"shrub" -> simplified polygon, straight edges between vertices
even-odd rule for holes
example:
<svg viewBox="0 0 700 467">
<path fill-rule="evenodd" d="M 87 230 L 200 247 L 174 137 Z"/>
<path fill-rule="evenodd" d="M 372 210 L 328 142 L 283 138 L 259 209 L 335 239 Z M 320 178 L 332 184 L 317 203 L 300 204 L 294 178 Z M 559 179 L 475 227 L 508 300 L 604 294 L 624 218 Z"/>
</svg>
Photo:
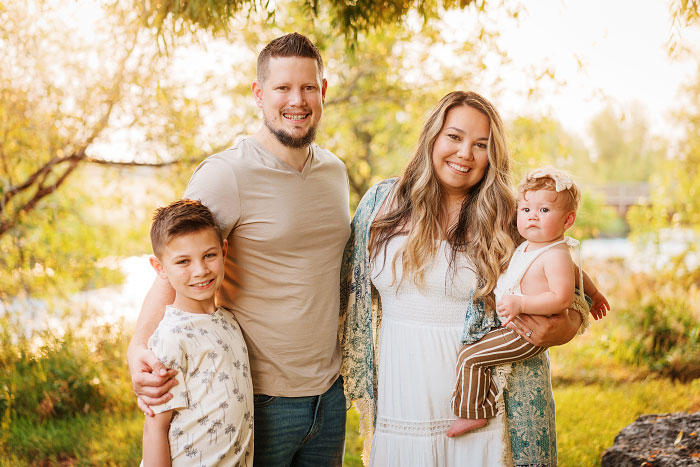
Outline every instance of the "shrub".
<svg viewBox="0 0 700 467">
<path fill-rule="evenodd" d="M 102 326 L 91 329 L 89 337 L 80 335 L 80 329 L 60 335 L 48 329 L 24 335 L 6 316 L 0 322 L 0 334 L 6 343 L 0 352 L 0 416 L 12 419 L 19 417 L 32 421 L 41 421 L 51 418 L 59 418 L 96 411 L 115 411 L 133 404 L 124 355 L 128 342 L 124 333 L 112 326 Z"/>
</svg>

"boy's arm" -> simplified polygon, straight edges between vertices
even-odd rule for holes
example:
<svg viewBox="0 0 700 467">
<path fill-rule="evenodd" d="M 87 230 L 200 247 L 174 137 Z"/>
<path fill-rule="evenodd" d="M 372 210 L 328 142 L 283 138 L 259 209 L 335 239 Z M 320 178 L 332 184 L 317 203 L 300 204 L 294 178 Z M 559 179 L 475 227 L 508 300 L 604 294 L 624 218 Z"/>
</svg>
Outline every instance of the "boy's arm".
<svg viewBox="0 0 700 467">
<path fill-rule="evenodd" d="M 533 295 L 506 295 L 498 302 L 497 311 L 500 316 L 508 318 L 504 325 L 509 324 L 517 316 L 522 313 L 537 315 L 551 315 L 560 313 L 570 307 L 573 301 L 575 278 L 573 264 L 569 252 L 563 249 L 554 248 L 542 255 L 544 273 L 547 281 L 548 291 Z"/>
<path fill-rule="evenodd" d="M 144 423 L 143 440 L 143 467 L 171 467 L 171 460 L 168 436 L 169 432 L 170 423 L 172 419 L 173 410 L 169 410 L 164 412 L 159 413 L 152 417 L 145 417 Z"/>
<path fill-rule="evenodd" d="M 133 389 L 138 397 L 139 408 L 147 415 L 152 417 L 153 413 L 149 406 L 161 404 L 169 400 L 173 396 L 167 392 L 178 383 L 173 376 L 178 372 L 166 369 L 147 345 L 149 338 L 156 329 L 164 314 L 165 306 L 174 302 L 175 293 L 167 280 L 157 276 L 143 303 L 134 334 L 131 340 L 127 353 L 128 364 L 130 369 Z"/>
</svg>

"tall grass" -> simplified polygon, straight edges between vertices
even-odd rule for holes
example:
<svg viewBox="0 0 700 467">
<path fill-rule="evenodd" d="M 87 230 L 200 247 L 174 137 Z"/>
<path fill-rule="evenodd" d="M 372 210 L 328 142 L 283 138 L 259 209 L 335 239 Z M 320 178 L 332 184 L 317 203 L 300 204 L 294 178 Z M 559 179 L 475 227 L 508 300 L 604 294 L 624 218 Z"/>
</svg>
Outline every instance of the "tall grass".
<svg viewBox="0 0 700 467">
<path fill-rule="evenodd" d="M 3 427 L 0 436 L 0 457 L 6 465 L 43 464 L 51 465 L 77 461 L 92 465 L 104 463 L 100 459 L 118 460 L 123 449 L 114 443 L 126 441 L 125 446 L 134 446 L 140 435 L 142 416 L 136 407 L 132 393 L 125 360 L 128 336 L 119 326 L 99 326 L 88 329 L 80 328 L 60 334 L 48 329 L 28 334 L 7 316 L 0 318 L 0 336 L 4 345 L 0 349 L 0 418 Z M 122 460 L 131 462 L 132 458 L 140 456 L 140 449 L 128 448 L 129 455 Z"/>
</svg>

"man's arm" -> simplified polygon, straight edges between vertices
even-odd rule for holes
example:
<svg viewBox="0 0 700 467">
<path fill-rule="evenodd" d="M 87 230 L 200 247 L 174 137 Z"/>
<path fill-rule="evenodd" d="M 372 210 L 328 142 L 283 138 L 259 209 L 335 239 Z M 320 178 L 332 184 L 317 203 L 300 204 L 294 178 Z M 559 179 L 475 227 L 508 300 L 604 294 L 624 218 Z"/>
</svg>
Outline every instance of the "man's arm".
<svg viewBox="0 0 700 467">
<path fill-rule="evenodd" d="M 171 467 L 171 459 L 168 436 L 170 424 L 172 418 L 173 410 L 170 410 L 157 414 L 153 417 L 145 417 L 143 436 L 143 467 Z"/>
<path fill-rule="evenodd" d="M 173 377 L 177 372 L 165 368 L 154 354 L 147 348 L 148 340 L 157 327 L 164 314 L 165 306 L 174 302 L 175 293 L 166 278 L 157 277 L 145 298 L 138 318 L 136 328 L 127 351 L 127 359 L 131 374 L 132 384 L 134 391 L 139 398 L 138 405 L 146 415 L 154 415 L 149 406 L 162 404 L 173 396 L 167 392 L 178 383 Z"/>
</svg>

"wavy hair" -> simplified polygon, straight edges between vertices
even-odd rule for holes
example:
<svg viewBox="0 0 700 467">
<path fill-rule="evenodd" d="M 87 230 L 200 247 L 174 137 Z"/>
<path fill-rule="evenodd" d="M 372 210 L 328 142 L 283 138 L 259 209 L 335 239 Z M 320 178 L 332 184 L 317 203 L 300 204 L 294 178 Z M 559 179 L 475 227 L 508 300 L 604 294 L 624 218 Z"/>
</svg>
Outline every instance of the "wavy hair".
<svg viewBox="0 0 700 467">
<path fill-rule="evenodd" d="M 397 258 L 401 257 L 403 268 L 399 284 L 407 276 L 419 287 L 424 286 L 424 272 L 438 251 L 438 239 L 446 239 L 450 246 L 449 265 L 454 274 L 456 254 L 465 254 L 477 274 L 478 282 L 474 297 L 483 300 L 488 307 L 494 308 L 493 290 L 500 274 L 504 271 L 520 237 L 515 224 L 516 202 L 510 179 L 510 157 L 507 150 L 503 125 L 500 115 L 488 100 L 474 92 L 455 91 L 444 96 L 429 116 L 422 130 L 416 151 L 397 183 L 387 211 L 373 222 L 370 233 L 369 251 L 373 259 L 383 247 L 385 253 L 389 241 L 397 235 L 407 234 L 407 241 L 392 259 L 392 273 L 395 281 Z M 432 159 L 433 146 L 444 124 L 448 111 L 459 106 L 469 106 L 483 113 L 489 118 L 488 166 L 482 179 L 469 191 L 462 204 L 457 222 L 444 232 L 441 226 L 447 218 L 443 205 L 444 194 L 434 169 Z"/>
</svg>

